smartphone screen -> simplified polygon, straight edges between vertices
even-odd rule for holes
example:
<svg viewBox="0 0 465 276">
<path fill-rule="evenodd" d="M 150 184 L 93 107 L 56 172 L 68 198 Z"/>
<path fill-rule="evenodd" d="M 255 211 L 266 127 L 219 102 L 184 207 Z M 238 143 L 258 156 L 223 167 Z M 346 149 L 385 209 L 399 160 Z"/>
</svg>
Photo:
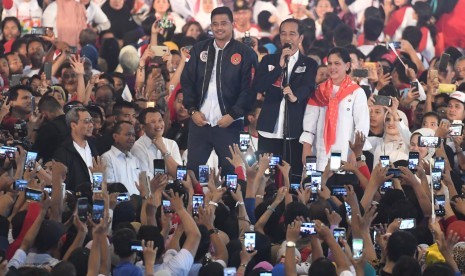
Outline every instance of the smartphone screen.
<svg viewBox="0 0 465 276">
<path fill-rule="evenodd" d="M 347 192 L 344 186 L 332 186 L 331 189 L 331 195 L 336 196 L 343 196 L 347 195 Z"/>
<path fill-rule="evenodd" d="M 272 276 L 272 272 L 260 272 L 259 276 Z"/>
<path fill-rule="evenodd" d="M 241 132 L 240 135 L 239 140 L 239 144 L 240 150 L 244 152 L 247 151 L 248 148 L 250 144 L 250 134 L 246 132 Z"/>
<path fill-rule="evenodd" d="M 117 197 L 117 202 L 120 202 L 129 201 L 130 196 L 129 195 L 128 193 L 119 193 Z"/>
<path fill-rule="evenodd" d="M 355 259 L 359 259 L 362 257 L 363 249 L 363 239 L 354 238 L 352 241 L 353 254 L 353 258 Z"/>
<path fill-rule="evenodd" d="M 154 169 L 153 174 L 155 175 L 164 174 L 166 173 L 165 168 L 165 163 L 164 159 L 153 159 L 153 165 Z"/>
<path fill-rule="evenodd" d="M 278 155 L 274 156 L 273 155 L 270 159 L 269 165 L 270 169 L 273 169 L 277 166 L 275 165 L 281 164 L 281 157 Z"/>
<path fill-rule="evenodd" d="M 441 188 L 441 183 L 442 173 L 441 169 L 435 168 L 433 168 L 431 174 L 433 189 L 436 190 L 440 190 Z"/>
<path fill-rule="evenodd" d="M 84 197 L 80 197 L 82 198 L 78 198 L 77 205 L 77 211 L 79 220 L 84 222 L 85 221 L 87 220 L 88 204 L 88 198 Z"/>
<path fill-rule="evenodd" d="M 307 176 L 313 175 L 312 174 L 312 172 L 316 170 L 316 160 L 317 162 L 316 156 L 306 156 L 306 172 Z"/>
<path fill-rule="evenodd" d="M 461 124 L 452 124 L 449 129 L 449 135 L 452 136 L 460 136 L 462 135 L 463 125 Z"/>
<path fill-rule="evenodd" d="M 93 192 L 102 192 L 103 174 L 101 173 L 92 173 L 93 181 Z"/>
<path fill-rule="evenodd" d="M 419 144 L 418 142 L 419 147 L 425 147 L 434 148 L 438 148 L 440 145 L 440 139 L 439 137 L 429 136 L 419 136 Z"/>
<path fill-rule="evenodd" d="M 94 200 L 93 204 L 92 213 L 92 219 L 94 223 L 99 223 L 102 218 L 103 220 L 104 210 L 104 200 Z"/>
<path fill-rule="evenodd" d="M 13 159 L 15 158 L 15 154 L 17 150 L 17 148 L 16 147 L 2 146 L 1 149 L 3 153 L 4 151 L 5 156 L 9 158 L 9 159 Z"/>
<path fill-rule="evenodd" d="M 173 211 L 171 207 L 171 202 L 168 200 L 164 199 L 162 200 L 162 204 L 164 212 L 165 213 L 173 213 Z"/>
<path fill-rule="evenodd" d="M 253 252 L 255 249 L 256 240 L 256 236 L 255 232 L 245 232 L 244 243 L 245 249 L 246 247 L 247 252 Z"/>
<path fill-rule="evenodd" d="M 444 172 L 445 166 L 445 160 L 441 157 L 436 157 L 435 159 L 434 168 L 439 169 L 443 172 Z"/>
<path fill-rule="evenodd" d="M 193 197 L 193 215 L 198 215 L 198 212 L 199 208 L 204 207 L 204 195 L 200 194 L 194 194 Z"/>
<path fill-rule="evenodd" d="M 19 191 L 24 191 L 26 189 L 28 182 L 27 180 L 19 179 L 17 180 L 15 180 L 14 185 L 14 190 Z"/>
<path fill-rule="evenodd" d="M 25 189 L 26 193 L 25 198 L 26 196 L 26 200 L 39 202 L 42 199 L 43 193 L 42 191 L 29 188 L 26 187 Z"/>
<path fill-rule="evenodd" d="M 382 166 L 385 167 L 389 167 L 390 163 L 390 157 L 387 155 L 383 155 L 381 156 L 380 157 L 380 161 Z"/>
<path fill-rule="evenodd" d="M 224 271 L 223 276 L 235 276 L 237 271 L 238 270 L 234 267 L 226 267 L 225 269 L 224 267 L 223 273 Z"/>
<path fill-rule="evenodd" d="M 316 234 L 315 225 L 315 223 L 313 222 L 306 222 L 301 224 L 300 231 L 301 235 L 304 236 L 312 235 Z"/>
<path fill-rule="evenodd" d="M 229 174 L 231 175 L 226 175 L 226 182 L 227 190 L 235 193 L 237 189 L 237 175 L 235 174 Z"/>
<path fill-rule="evenodd" d="M 387 180 L 389 181 L 385 181 L 380 188 L 380 192 L 381 194 L 385 194 L 386 191 L 393 188 L 393 185 L 392 180 Z"/>
<path fill-rule="evenodd" d="M 348 220 L 351 221 L 352 210 L 350 205 L 346 202 L 344 202 L 345 207 Z"/>
<path fill-rule="evenodd" d="M 37 156 L 37 152 L 35 152 L 29 151 L 28 153 L 27 151 L 26 162 L 25 160 L 24 170 L 33 170 L 35 168 L 35 164 Z"/>
<path fill-rule="evenodd" d="M 209 181 L 209 166 L 207 165 L 200 165 L 199 168 L 199 183 L 202 185 L 207 185 Z"/>
<path fill-rule="evenodd" d="M 45 193 L 46 191 L 50 197 L 52 194 L 52 186 L 45 186 L 44 189 Z"/>
<path fill-rule="evenodd" d="M 401 172 L 400 169 L 396 168 L 389 168 L 387 172 L 387 176 L 392 175 L 393 175 L 393 178 L 399 178 L 401 176 Z"/>
<path fill-rule="evenodd" d="M 290 186 L 290 193 L 295 194 L 297 194 L 297 190 L 298 191 L 300 187 L 300 183 L 291 183 Z"/>
<path fill-rule="evenodd" d="M 187 168 L 184 166 L 179 166 L 177 167 L 176 178 L 178 180 L 184 180 L 184 182 L 187 178 Z"/>
<path fill-rule="evenodd" d="M 339 241 L 339 238 L 346 239 L 346 232 L 345 228 L 336 228 L 334 229 L 333 230 L 333 235 L 336 241 Z"/>
<path fill-rule="evenodd" d="M 415 228 L 415 218 L 408 218 L 406 219 L 402 219 L 399 230 L 403 230 L 411 229 Z"/>
<path fill-rule="evenodd" d="M 408 168 L 412 171 L 416 171 L 416 167 L 418 166 L 419 160 L 419 153 L 417 152 L 409 152 Z"/>
<path fill-rule="evenodd" d="M 445 214 L 445 195 L 434 195 L 434 200 L 435 204 L 434 208 L 435 210 L 435 214 L 438 216 L 444 216 Z"/>
<path fill-rule="evenodd" d="M 341 165 L 341 153 L 339 152 L 333 152 L 331 153 L 330 164 L 330 170 L 333 171 L 338 171 L 340 169 Z"/>
<path fill-rule="evenodd" d="M 134 252 L 141 252 L 143 251 L 143 247 L 141 241 L 132 241 L 131 244 L 131 251 Z"/>
</svg>

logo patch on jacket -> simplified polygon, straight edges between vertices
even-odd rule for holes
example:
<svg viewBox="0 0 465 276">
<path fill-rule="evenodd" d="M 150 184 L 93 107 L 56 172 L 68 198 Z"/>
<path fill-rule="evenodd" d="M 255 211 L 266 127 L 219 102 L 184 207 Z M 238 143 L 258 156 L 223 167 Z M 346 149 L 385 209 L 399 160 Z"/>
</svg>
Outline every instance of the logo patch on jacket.
<svg viewBox="0 0 465 276">
<path fill-rule="evenodd" d="M 202 51 L 200 54 L 200 59 L 202 62 L 206 62 L 208 57 L 208 52 L 206 51 Z"/>
<path fill-rule="evenodd" d="M 242 58 L 240 54 L 238 53 L 236 53 L 232 55 L 231 58 L 231 62 L 233 65 L 237 65 L 240 64 Z"/>
</svg>

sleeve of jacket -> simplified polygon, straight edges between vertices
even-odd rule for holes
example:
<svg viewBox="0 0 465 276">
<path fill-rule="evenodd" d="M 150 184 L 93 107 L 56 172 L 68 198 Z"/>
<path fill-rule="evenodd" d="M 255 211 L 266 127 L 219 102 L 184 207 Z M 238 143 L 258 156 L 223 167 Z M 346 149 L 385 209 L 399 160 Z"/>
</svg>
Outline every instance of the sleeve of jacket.
<svg viewBox="0 0 465 276">
<path fill-rule="evenodd" d="M 199 53 L 197 53 L 196 47 L 193 47 L 190 53 L 191 57 L 185 65 L 184 69 L 181 75 L 181 87 L 183 91 L 183 104 L 187 110 L 195 108 L 196 109 L 201 108 L 198 106 L 199 102 L 199 95 L 196 90 L 197 84 L 196 86 L 197 81 L 202 81 L 196 79 L 196 70 L 199 57 Z"/>
<path fill-rule="evenodd" d="M 301 102 L 306 102 L 310 96 L 314 93 L 315 89 L 315 83 L 317 68 L 317 63 L 312 60 L 311 60 L 309 64 L 308 64 L 305 72 L 304 73 L 305 75 L 302 82 L 300 83 L 298 87 L 294 88 L 293 93 L 297 98 L 298 100 L 294 103 Z"/>
<path fill-rule="evenodd" d="M 279 77 L 282 73 L 282 69 L 278 64 L 273 64 L 272 60 L 274 55 L 265 55 L 259 65 L 254 78 L 252 87 L 253 93 L 261 93 L 266 92 Z M 270 68 L 274 68 L 271 71 Z"/>
<path fill-rule="evenodd" d="M 247 48 L 244 52 L 243 50 L 244 56 L 243 61 L 241 65 L 241 77 L 240 92 L 237 99 L 236 103 L 232 107 L 229 112 L 230 116 L 235 119 L 245 115 L 251 108 L 254 102 L 256 97 L 256 93 L 252 89 L 252 79 L 253 71 L 256 70 L 258 63 L 258 59 L 256 54 L 251 48 Z"/>
</svg>

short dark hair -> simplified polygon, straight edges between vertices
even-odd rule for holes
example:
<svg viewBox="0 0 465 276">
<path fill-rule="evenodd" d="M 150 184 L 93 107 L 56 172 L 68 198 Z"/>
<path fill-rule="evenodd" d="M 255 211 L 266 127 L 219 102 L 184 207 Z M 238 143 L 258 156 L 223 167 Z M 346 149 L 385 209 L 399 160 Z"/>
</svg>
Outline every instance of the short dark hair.
<svg viewBox="0 0 465 276">
<path fill-rule="evenodd" d="M 330 50 L 327 56 L 328 59 L 329 57 L 329 56 L 334 54 L 338 56 L 342 59 L 344 63 L 350 63 L 351 61 L 349 52 L 347 49 L 340 47 L 334 47 L 334 48 Z M 349 74 L 351 70 L 351 68 L 350 67 L 346 73 Z"/>
<path fill-rule="evenodd" d="M 407 26 L 402 33 L 402 39 L 404 39 L 408 41 L 412 46 L 415 50 L 417 50 L 421 41 L 422 37 L 422 33 L 419 27 L 413 26 Z"/>
<path fill-rule="evenodd" d="M 217 15 L 226 14 L 231 23 L 233 22 L 233 16 L 232 12 L 228 7 L 222 6 L 223 7 L 218 7 L 214 9 L 211 13 L 211 20 L 213 20 L 213 17 Z"/>
<path fill-rule="evenodd" d="M 117 117 L 117 116 L 121 115 L 122 109 L 124 108 L 128 108 L 135 109 L 134 103 L 133 105 L 132 103 L 125 101 L 117 101 L 114 105 L 112 111 L 113 111 L 113 115 Z"/>
<path fill-rule="evenodd" d="M 392 262 L 397 262 L 401 256 L 413 256 L 416 250 L 417 246 L 417 240 L 415 236 L 411 233 L 406 231 L 397 231 L 392 234 L 389 238 L 386 249 L 388 258 Z"/>
<path fill-rule="evenodd" d="M 132 126 L 132 123 L 128 121 L 119 121 L 121 122 L 116 122 L 112 130 L 112 134 L 118 134 L 120 133 L 122 129 L 122 125 L 124 124 L 128 124 Z"/>
<path fill-rule="evenodd" d="M 11 49 L 11 52 L 16 52 L 20 49 L 23 44 L 26 44 L 27 46 L 27 39 L 26 39 L 22 37 L 18 38 L 12 43 Z"/>
<path fill-rule="evenodd" d="M 349 45 L 351 45 L 353 38 L 354 33 L 352 28 L 350 28 L 347 24 L 343 23 L 338 25 L 337 26 L 334 30 L 333 37 L 333 38 L 335 46 L 342 47 Z"/>
<path fill-rule="evenodd" d="M 39 111 L 58 112 L 56 111 L 62 110 L 62 108 L 58 101 L 52 96 L 50 95 L 48 95 L 43 97 L 39 100 L 38 107 Z"/>
<path fill-rule="evenodd" d="M 79 44 L 83 47 L 88 44 L 95 45 L 97 41 L 97 34 L 90 28 L 85 28 L 87 29 L 83 29 L 79 34 Z"/>
<path fill-rule="evenodd" d="M 293 23 L 297 24 L 298 28 L 297 27 L 299 36 L 304 34 L 305 28 L 302 24 L 301 21 L 294 18 L 289 18 L 281 22 L 279 29 L 279 32 L 281 32 L 281 27 L 286 23 Z"/>
<path fill-rule="evenodd" d="M 122 258 L 130 257 L 133 253 L 131 249 L 131 242 L 135 240 L 136 240 L 136 233 L 132 230 L 127 228 L 123 228 L 116 231 L 113 236 L 112 243 L 113 241 L 114 250 L 115 254 Z"/>
<path fill-rule="evenodd" d="M 141 111 L 141 112 L 138 117 L 138 122 L 139 120 L 140 124 L 145 125 L 146 121 L 146 115 L 149 113 L 160 113 L 163 118 L 163 112 L 158 108 L 154 107 L 150 107 Z"/>
<path fill-rule="evenodd" d="M 17 86 L 10 87 L 9 92 L 9 99 L 10 101 L 14 101 L 17 100 L 19 94 L 19 90 L 25 90 L 33 94 L 33 93 L 32 89 L 28 86 L 22 85 L 15 85 Z"/>
<path fill-rule="evenodd" d="M 371 18 L 371 17 L 366 19 L 363 26 L 364 26 L 364 31 L 365 39 L 371 41 L 377 41 L 377 40 L 384 29 L 384 21 L 378 18 Z"/>
<path fill-rule="evenodd" d="M 33 37 L 31 38 L 27 41 L 26 48 L 27 53 L 29 54 L 28 49 L 30 44 L 36 42 L 37 42 L 41 44 L 45 52 L 46 48 L 43 41 L 40 37 Z"/>
<path fill-rule="evenodd" d="M 336 268 L 332 262 L 326 258 L 322 257 L 312 262 L 312 263 L 309 269 L 308 275 L 323 275 L 334 276 L 338 275 L 336 272 Z"/>
<path fill-rule="evenodd" d="M 440 121 L 440 117 L 436 112 L 432 111 L 430 112 L 428 112 L 423 115 L 422 120 L 424 120 L 424 118 L 429 117 L 435 117 L 438 121 L 438 122 Z"/>
</svg>

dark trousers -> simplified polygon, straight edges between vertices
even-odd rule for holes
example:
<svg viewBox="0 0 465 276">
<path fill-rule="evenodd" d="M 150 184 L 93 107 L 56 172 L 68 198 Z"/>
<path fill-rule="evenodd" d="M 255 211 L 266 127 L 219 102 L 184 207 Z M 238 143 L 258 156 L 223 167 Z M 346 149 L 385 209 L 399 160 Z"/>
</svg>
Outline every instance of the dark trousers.
<svg viewBox="0 0 465 276">
<path fill-rule="evenodd" d="M 282 156 L 283 154 L 284 143 L 284 139 L 279 139 L 267 138 L 259 135 L 258 147 L 258 151 L 260 154 L 265 153 L 273 153 L 273 155 L 280 155 L 286 162 L 290 163 L 291 167 L 291 172 L 292 176 L 300 179 L 302 172 L 303 168 L 302 159 L 302 155 L 303 145 L 299 141 L 299 139 L 294 139 L 286 140 L 286 156 Z"/>
<path fill-rule="evenodd" d="M 212 149 L 215 149 L 215 151 L 218 156 L 219 165 L 222 169 L 222 175 L 233 174 L 235 169 L 226 159 L 226 157 L 231 157 L 229 146 L 235 143 L 239 145 L 239 134 L 243 127 L 243 121 L 241 120 L 234 121 L 229 127 L 225 128 L 207 126 L 199 127 L 190 119 L 189 125 L 188 150 L 188 156 L 187 169 L 194 171 L 198 180 L 198 169 L 199 165 L 205 165 L 211 153 Z"/>
</svg>

